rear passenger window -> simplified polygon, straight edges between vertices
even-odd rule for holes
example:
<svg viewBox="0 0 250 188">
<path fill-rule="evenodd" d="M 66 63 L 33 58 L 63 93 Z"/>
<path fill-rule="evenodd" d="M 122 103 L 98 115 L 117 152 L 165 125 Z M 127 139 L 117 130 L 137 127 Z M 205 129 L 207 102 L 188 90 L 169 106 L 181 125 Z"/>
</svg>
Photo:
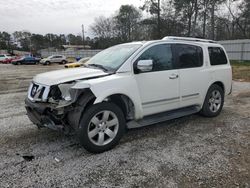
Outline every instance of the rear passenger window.
<svg viewBox="0 0 250 188">
<path fill-rule="evenodd" d="M 223 49 L 219 47 L 209 47 L 208 50 L 209 51 L 210 63 L 212 65 L 218 65 L 227 64 L 227 59 L 225 53 Z"/>
<path fill-rule="evenodd" d="M 203 65 L 203 53 L 202 48 L 197 46 L 185 44 L 175 44 L 175 50 L 177 67 L 180 68 L 188 68 L 199 67 Z"/>
</svg>

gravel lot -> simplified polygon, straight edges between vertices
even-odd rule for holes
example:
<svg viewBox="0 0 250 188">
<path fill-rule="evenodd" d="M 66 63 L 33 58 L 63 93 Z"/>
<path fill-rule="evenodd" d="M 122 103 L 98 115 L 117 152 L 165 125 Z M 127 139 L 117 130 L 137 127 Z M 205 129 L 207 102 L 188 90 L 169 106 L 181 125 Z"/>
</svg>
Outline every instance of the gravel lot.
<svg viewBox="0 0 250 188">
<path fill-rule="evenodd" d="M 205 118 L 198 115 L 194 115 L 139 129 L 129 130 L 117 147 L 110 151 L 98 155 L 91 154 L 81 148 L 73 136 L 65 136 L 61 133 L 46 129 L 38 130 L 27 118 L 24 106 L 24 100 L 29 82 L 35 74 L 49 70 L 64 68 L 60 66 L 44 66 L 36 65 L 24 66 L 0 65 L 0 169 L 0 187 L 130 187 L 250 187 L 250 83 L 234 82 L 232 95 L 226 98 L 225 106 L 220 116 L 213 118 Z"/>
</svg>

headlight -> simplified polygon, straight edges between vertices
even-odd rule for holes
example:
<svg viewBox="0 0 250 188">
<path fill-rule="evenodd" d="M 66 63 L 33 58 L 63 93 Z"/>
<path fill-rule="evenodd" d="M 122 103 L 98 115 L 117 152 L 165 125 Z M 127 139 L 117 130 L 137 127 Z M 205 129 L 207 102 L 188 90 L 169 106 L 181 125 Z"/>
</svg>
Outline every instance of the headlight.
<svg viewBox="0 0 250 188">
<path fill-rule="evenodd" d="M 69 101 L 71 100 L 70 89 L 74 84 L 75 86 L 75 82 L 71 82 L 73 83 L 62 84 L 58 85 L 59 88 L 61 92 L 61 96 L 64 100 Z"/>
</svg>

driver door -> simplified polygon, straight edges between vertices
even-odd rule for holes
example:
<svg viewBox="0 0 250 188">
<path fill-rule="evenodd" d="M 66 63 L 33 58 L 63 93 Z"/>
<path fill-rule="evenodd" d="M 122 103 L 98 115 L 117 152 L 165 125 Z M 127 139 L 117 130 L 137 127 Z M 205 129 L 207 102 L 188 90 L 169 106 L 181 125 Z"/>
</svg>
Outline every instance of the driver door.
<svg viewBox="0 0 250 188">
<path fill-rule="evenodd" d="M 180 103 L 179 82 L 179 70 L 175 68 L 172 50 L 172 44 L 158 44 L 149 47 L 143 52 L 141 54 L 134 64 L 135 78 L 137 82 L 138 87 L 142 104 L 143 114 L 145 116 L 166 111 L 178 108 Z M 137 69 L 137 64 L 139 60 L 153 60 L 153 66 L 151 71 L 143 72 Z"/>
</svg>

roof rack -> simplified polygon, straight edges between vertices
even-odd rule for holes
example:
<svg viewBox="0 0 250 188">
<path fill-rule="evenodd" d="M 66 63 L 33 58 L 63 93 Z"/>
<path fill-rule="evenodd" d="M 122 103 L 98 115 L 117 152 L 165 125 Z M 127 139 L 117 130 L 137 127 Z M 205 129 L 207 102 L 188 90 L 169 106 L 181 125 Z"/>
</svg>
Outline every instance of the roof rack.
<svg viewBox="0 0 250 188">
<path fill-rule="evenodd" d="M 184 41 L 182 40 L 186 41 L 190 41 L 201 42 L 216 43 L 217 43 L 216 41 L 205 39 L 196 38 L 186 37 L 181 37 L 171 36 L 167 36 L 162 39 L 163 40 L 180 40 Z"/>
</svg>

